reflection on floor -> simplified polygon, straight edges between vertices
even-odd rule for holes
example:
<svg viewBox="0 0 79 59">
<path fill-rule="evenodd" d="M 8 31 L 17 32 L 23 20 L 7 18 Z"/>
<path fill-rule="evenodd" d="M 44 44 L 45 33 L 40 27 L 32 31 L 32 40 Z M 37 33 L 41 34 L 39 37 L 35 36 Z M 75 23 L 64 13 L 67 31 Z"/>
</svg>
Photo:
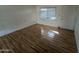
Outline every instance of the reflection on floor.
<svg viewBox="0 0 79 59">
<path fill-rule="evenodd" d="M 44 37 L 49 38 L 53 38 L 57 35 L 59 35 L 59 32 L 57 31 L 52 30 L 46 31 L 46 29 L 42 28 L 41 29 L 41 33 L 42 37 L 46 38 Z"/>
<path fill-rule="evenodd" d="M 47 52 L 45 53 L 50 52 L 77 52 L 76 47 L 74 36 L 74 35 L 73 31 L 66 30 L 62 29 L 60 29 L 53 27 L 44 25 L 36 24 L 34 25 L 29 27 L 15 32 L 4 36 L 0 38 L 0 52 L 24 52 L 22 53 L 27 52 L 33 52 L 31 53 L 36 52 Z"/>
</svg>

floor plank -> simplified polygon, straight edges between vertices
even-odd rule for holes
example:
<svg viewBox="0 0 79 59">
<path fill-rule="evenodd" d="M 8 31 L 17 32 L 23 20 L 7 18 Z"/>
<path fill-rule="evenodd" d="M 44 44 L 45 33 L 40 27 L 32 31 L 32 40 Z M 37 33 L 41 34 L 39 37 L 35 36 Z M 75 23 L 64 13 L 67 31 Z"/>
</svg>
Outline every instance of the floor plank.
<svg viewBox="0 0 79 59">
<path fill-rule="evenodd" d="M 69 30 L 63 29 L 58 29 L 58 28 L 45 25 L 40 24 L 37 24 L 33 25 L 27 28 L 25 28 L 21 30 L 19 30 L 10 34 L 6 35 L 2 37 L 0 37 L 0 52 L 5 52 L 3 53 L 7 52 L 22 53 L 37 53 L 35 52 L 44 53 L 53 53 L 51 52 L 56 53 L 73 53 L 77 52 L 77 50 L 75 42 L 74 32 Z"/>
</svg>

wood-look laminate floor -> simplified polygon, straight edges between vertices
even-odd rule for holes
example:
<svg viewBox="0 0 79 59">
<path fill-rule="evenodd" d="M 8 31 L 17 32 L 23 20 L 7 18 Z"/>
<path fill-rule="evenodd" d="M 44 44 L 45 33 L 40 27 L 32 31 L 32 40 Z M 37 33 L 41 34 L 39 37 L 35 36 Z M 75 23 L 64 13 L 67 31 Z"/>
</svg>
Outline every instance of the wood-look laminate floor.
<svg viewBox="0 0 79 59">
<path fill-rule="evenodd" d="M 77 52 L 76 46 L 75 42 L 74 33 L 75 32 L 63 29 L 60 29 L 53 27 L 45 25 L 36 24 L 27 28 L 25 28 L 23 29 L 12 33 L 4 36 L 2 37 L 0 37 L 0 52 L 12 52 L 23 53 L 27 53 L 25 52 L 30 53 L 28 52 L 32 53 L 37 52 L 43 53 L 42 52 L 46 53 L 50 52 L 50 53 L 54 52 L 59 53 L 60 52 L 61 53 L 65 53 L 63 52 L 68 53 Z"/>
</svg>

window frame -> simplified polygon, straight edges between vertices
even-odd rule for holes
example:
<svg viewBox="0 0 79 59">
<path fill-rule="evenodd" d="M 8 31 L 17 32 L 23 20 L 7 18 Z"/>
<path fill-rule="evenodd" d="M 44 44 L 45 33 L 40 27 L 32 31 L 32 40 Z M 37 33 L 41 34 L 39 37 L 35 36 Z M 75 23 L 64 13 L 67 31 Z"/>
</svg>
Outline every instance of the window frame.
<svg viewBox="0 0 79 59">
<path fill-rule="evenodd" d="M 40 15 L 41 11 L 41 9 L 47 8 L 45 9 L 51 8 L 55 8 L 55 15 L 56 19 L 57 17 L 56 13 L 57 15 L 56 11 L 57 13 L 56 7 L 41 7 L 39 11 L 40 11 L 39 14 L 39 18 L 42 19 Z M 55 19 L 48 19 L 48 21 L 53 20 L 57 20 Z"/>
</svg>

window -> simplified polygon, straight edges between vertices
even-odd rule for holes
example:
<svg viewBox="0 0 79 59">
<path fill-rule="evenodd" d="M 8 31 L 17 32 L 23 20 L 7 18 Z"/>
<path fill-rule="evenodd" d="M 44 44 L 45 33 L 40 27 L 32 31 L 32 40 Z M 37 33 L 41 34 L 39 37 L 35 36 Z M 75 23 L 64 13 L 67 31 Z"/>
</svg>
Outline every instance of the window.
<svg viewBox="0 0 79 59">
<path fill-rule="evenodd" d="M 40 11 L 40 18 L 43 20 L 55 20 L 56 18 L 56 8 L 41 8 Z"/>
</svg>

